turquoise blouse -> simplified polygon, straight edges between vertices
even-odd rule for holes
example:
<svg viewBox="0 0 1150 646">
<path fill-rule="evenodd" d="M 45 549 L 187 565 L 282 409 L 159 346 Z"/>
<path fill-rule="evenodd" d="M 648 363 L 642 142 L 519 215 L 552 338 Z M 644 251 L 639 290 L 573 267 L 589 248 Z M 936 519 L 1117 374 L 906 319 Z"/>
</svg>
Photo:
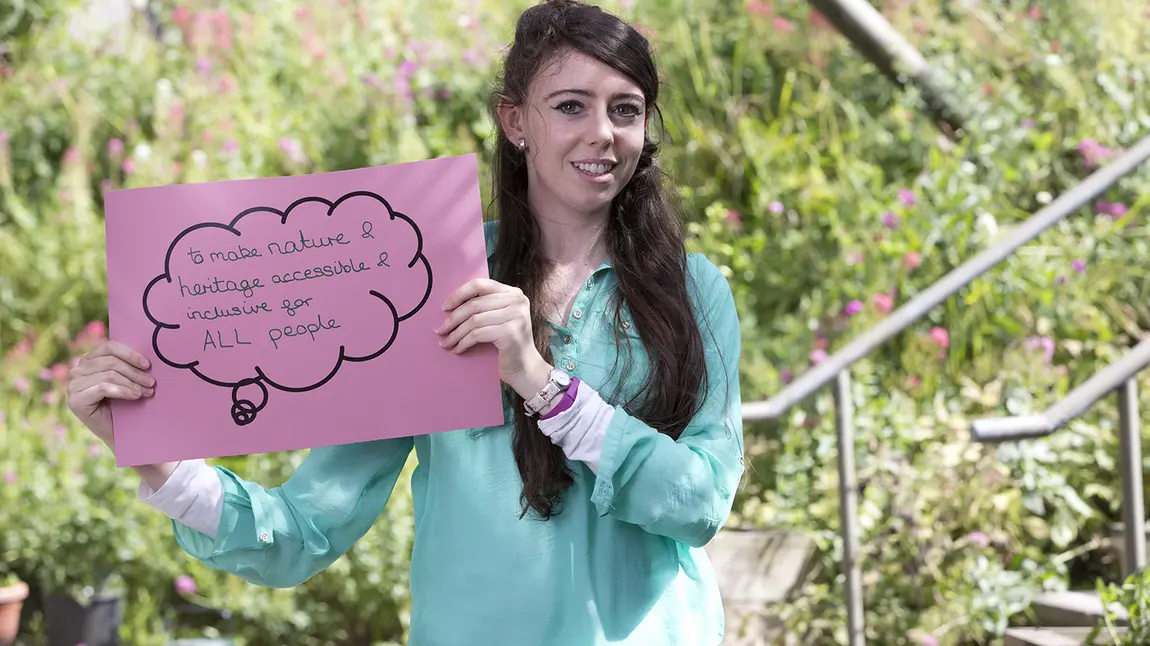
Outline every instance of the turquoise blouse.
<svg viewBox="0 0 1150 646">
<path fill-rule="evenodd" d="M 411 623 L 408 642 L 415 646 L 588 646 L 601 644 L 709 646 L 723 641 L 723 609 L 711 564 L 702 548 L 727 520 L 744 468 L 738 365 L 740 354 L 739 324 L 730 287 L 719 269 L 698 253 L 689 256 L 689 285 L 703 331 L 710 388 L 703 408 L 677 441 L 661 434 L 617 406 L 605 437 L 598 475 L 581 463 L 574 464 L 575 479 L 558 516 L 546 521 L 520 515 L 521 482 L 511 449 L 510 409 L 501 426 L 312 449 L 285 484 L 269 489 L 215 466 L 224 488 L 224 507 L 215 539 L 173 521 L 176 540 L 187 553 L 214 569 L 228 571 L 260 586 L 298 586 L 336 560 L 378 520 L 413 446 L 419 461 L 411 479 L 416 534 L 411 561 Z M 553 360 L 608 398 L 618 385 L 626 395 L 638 386 L 647 357 L 637 335 L 631 336 L 633 372 L 620 377 L 612 373 L 618 351 L 612 338 L 610 298 L 617 282 L 609 262 L 595 270 L 576 299 L 567 326 L 553 325 Z M 484 225 L 489 257 L 494 244 L 495 224 Z"/>
</svg>

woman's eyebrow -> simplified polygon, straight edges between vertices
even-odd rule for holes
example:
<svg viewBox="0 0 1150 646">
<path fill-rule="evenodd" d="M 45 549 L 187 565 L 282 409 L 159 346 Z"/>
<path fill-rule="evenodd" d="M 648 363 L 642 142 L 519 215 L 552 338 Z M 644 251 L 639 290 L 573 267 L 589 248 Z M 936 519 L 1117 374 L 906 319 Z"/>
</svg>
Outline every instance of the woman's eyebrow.
<svg viewBox="0 0 1150 646">
<path fill-rule="evenodd" d="M 566 88 L 549 93 L 544 100 L 549 100 L 561 94 L 573 94 L 593 98 L 597 95 L 591 90 L 571 88 Z M 640 95 L 632 92 L 621 92 L 613 94 L 612 98 L 615 99 L 627 98 L 642 102 L 644 98 Z"/>
</svg>

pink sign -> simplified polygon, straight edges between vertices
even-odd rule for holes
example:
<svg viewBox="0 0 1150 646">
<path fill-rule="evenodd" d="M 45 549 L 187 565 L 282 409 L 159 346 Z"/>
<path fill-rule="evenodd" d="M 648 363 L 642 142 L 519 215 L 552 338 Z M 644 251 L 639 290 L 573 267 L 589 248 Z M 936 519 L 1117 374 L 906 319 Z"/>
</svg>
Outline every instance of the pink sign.
<svg viewBox="0 0 1150 646">
<path fill-rule="evenodd" d="M 476 157 L 463 156 L 311 175 L 108 191 L 105 196 L 110 336 L 149 357 L 157 383 L 154 398 L 113 403 L 117 461 L 120 466 L 299 449 L 500 424 L 503 418 L 495 349 L 480 345 L 459 356 L 441 348 L 435 330 L 445 318 L 441 303 L 470 278 L 488 276 Z"/>
</svg>

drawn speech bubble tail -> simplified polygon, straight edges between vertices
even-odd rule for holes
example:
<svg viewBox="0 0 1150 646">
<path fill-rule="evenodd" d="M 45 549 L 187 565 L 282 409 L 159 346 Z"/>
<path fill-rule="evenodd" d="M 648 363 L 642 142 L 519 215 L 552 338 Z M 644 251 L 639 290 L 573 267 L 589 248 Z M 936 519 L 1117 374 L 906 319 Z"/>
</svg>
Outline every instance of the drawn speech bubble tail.
<svg viewBox="0 0 1150 646">
<path fill-rule="evenodd" d="M 244 426 L 253 422 L 259 412 L 266 406 L 268 399 L 268 390 L 260 378 L 248 378 L 237 383 L 232 389 L 232 398 L 231 417 L 237 426 Z M 259 388 L 258 403 L 247 398 L 242 398 L 239 391 L 247 386 L 254 386 Z"/>
</svg>

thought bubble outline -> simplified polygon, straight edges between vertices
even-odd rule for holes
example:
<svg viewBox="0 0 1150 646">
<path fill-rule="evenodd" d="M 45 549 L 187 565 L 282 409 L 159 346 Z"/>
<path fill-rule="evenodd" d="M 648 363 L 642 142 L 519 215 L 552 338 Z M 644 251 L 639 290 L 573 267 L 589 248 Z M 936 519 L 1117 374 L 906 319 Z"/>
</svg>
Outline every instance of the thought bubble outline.
<svg viewBox="0 0 1150 646">
<path fill-rule="evenodd" d="M 187 227 L 172 240 L 165 255 L 164 272 L 154 277 L 143 291 L 142 304 L 145 315 L 154 325 L 151 342 L 152 348 L 158 358 L 172 368 L 188 370 L 206 383 L 224 388 L 231 388 L 232 403 L 231 416 L 236 425 L 242 426 L 252 423 L 268 402 L 268 385 L 285 392 L 305 392 L 322 387 L 336 375 L 345 362 L 366 362 L 379 357 L 391 347 L 397 337 L 400 324 L 421 310 L 429 299 L 433 285 L 433 270 L 423 251 L 423 237 L 418 225 L 408 216 L 393 209 L 386 199 L 371 191 L 359 190 L 347 193 L 333 202 L 322 197 L 314 196 L 299 198 L 282 211 L 270 206 L 251 207 L 240 212 L 227 224 L 216 222 L 202 222 Z M 412 260 L 406 265 L 409 269 L 422 262 L 427 273 L 427 282 L 424 295 L 410 311 L 401 315 L 389 298 L 372 288 L 368 294 L 379 299 L 390 309 L 395 321 L 390 337 L 379 350 L 363 356 L 347 356 L 345 344 L 340 344 L 338 356 L 332 369 L 320 380 L 306 386 L 296 387 L 280 384 L 267 377 L 258 365 L 252 367 L 257 377 L 247 377 L 235 382 L 227 382 L 211 378 L 198 369 L 199 358 L 183 364 L 168 359 L 160 349 L 159 336 L 162 329 L 179 330 L 181 325 L 159 321 L 151 312 L 148 305 L 148 297 L 153 287 L 163 281 L 168 285 L 172 284 L 170 264 L 172 254 L 181 240 L 195 231 L 209 228 L 222 229 L 242 239 L 244 233 L 236 227 L 244 217 L 256 213 L 270 213 L 279 216 L 281 226 L 286 225 L 291 212 L 302 204 L 319 203 L 327 206 L 326 216 L 331 217 L 339 205 L 352 197 L 368 197 L 376 200 L 386 208 L 389 220 L 402 219 L 411 227 L 416 237 L 416 250 Z M 243 386 L 258 386 L 261 394 L 259 403 L 239 397 L 239 391 Z"/>
</svg>

